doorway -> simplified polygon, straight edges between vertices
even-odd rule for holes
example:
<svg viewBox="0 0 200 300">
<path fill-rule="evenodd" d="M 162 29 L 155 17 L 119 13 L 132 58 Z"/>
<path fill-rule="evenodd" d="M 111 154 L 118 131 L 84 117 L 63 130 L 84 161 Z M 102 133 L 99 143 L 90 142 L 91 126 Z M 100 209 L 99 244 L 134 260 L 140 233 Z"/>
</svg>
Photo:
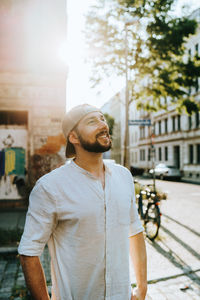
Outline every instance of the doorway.
<svg viewBox="0 0 200 300">
<path fill-rule="evenodd" d="M 179 170 L 180 166 L 180 146 L 174 146 L 174 166 L 178 168 Z"/>
</svg>

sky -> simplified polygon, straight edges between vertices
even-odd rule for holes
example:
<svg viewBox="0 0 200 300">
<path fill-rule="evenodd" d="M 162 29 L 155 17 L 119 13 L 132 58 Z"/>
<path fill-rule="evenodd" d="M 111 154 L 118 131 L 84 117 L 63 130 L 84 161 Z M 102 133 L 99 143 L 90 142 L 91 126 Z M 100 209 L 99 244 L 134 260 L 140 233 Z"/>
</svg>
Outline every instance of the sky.
<svg viewBox="0 0 200 300">
<path fill-rule="evenodd" d="M 87 0 L 81 1 L 67 0 L 67 6 L 68 34 L 66 47 L 67 49 L 67 54 L 66 61 L 69 70 L 67 82 L 66 99 L 66 111 L 77 105 L 85 103 L 92 104 L 99 108 L 111 98 L 115 94 L 125 86 L 125 78 L 114 76 L 110 78 L 106 78 L 103 83 L 95 88 L 92 88 L 92 84 L 89 80 L 90 72 L 89 66 L 85 62 L 85 58 L 87 55 L 83 31 L 85 22 L 85 15 L 90 5 L 95 4 L 95 0 Z M 184 5 L 188 5 L 188 0 L 177 0 L 176 13 L 181 16 L 181 7 Z M 188 14 L 200 6 L 197 0 L 190 0 L 189 3 Z"/>
</svg>

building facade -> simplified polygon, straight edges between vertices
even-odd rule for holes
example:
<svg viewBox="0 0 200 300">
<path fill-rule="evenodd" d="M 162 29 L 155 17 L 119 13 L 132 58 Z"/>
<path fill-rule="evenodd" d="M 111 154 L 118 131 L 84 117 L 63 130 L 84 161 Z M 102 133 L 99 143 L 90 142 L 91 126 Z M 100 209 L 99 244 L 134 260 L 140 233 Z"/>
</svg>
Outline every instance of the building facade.
<svg viewBox="0 0 200 300">
<path fill-rule="evenodd" d="M 154 125 L 154 136 L 153 141 L 155 148 L 155 164 L 162 163 L 175 166 L 181 170 L 184 178 L 200 182 L 200 112 L 194 113 L 190 116 L 186 114 L 178 114 L 173 106 L 169 106 L 168 111 L 159 111 L 151 115 L 152 122 Z M 139 155 L 139 160 L 138 164 L 142 167 L 148 170 L 151 164 L 151 158 L 152 154 L 151 147 L 152 140 L 151 139 L 151 130 L 140 128 L 140 137 L 138 145 Z M 200 8 L 191 13 L 190 19 L 196 19 L 199 24 L 195 35 L 190 36 L 186 44 L 186 60 L 189 56 L 200 55 Z M 197 80 L 196 87 L 191 89 L 189 93 L 193 94 L 196 100 L 200 102 L 200 79 Z M 147 116 L 141 112 L 141 118 L 146 118 Z"/>
<path fill-rule="evenodd" d="M 24 197 L 27 186 L 31 187 L 39 177 L 52 169 L 64 161 L 64 155 L 65 141 L 61 129 L 61 122 L 65 112 L 66 102 L 66 89 L 67 69 L 63 62 L 59 56 L 59 48 L 66 42 L 66 1 L 62 0 L 54 1 L 25 0 L 13 1 L 9 0 L 0 2 L 0 42 L 1 46 L 0 51 L 0 200 L 20 199 Z"/>
<path fill-rule="evenodd" d="M 109 154 L 109 158 L 110 158 L 114 159 L 117 163 L 122 164 L 122 160 L 123 154 L 122 156 L 122 151 L 123 145 L 122 147 L 123 139 L 123 129 L 121 120 L 125 119 L 124 118 L 123 113 L 123 109 L 124 105 L 123 98 L 124 91 L 123 90 L 119 93 L 118 93 L 111 98 L 107 103 L 105 103 L 101 109 L 103 113 L 106 113 L 113 117 L 115 122 L 114 125 L 112 139 L 112 149 Z"/>
<path fill-rule="evenodd" d="M 132 120 L 151 119 L 152 126 L 129 126 L 129 133 L 130 139 L 129 143 L 130 159 L 130 166 L 136 170 L 147 171 L 153 167 L 153 155 L 155 160 L 155 164 L 162 163 L 178 167 L 182 172 L 183 178 L 200 182 L 200 112 L 195 113 L 190 116 L 186 114 L 178 114 L 174 106 L 169 106 L 168 111 L 162 110 L 155 113 L 148 113 L 144 111 L 137 111 L 134 101 L 130 106 L 129 113 L 129 119 Z M 200 26 L 199 24 L 196 34 L 190 37 L 186 45 L 187 52 L 185 56 L 191 55 L 200 54 Z M 119 108 L 117 119 L 118 125 L 121 129 L 121 164 L 122 162 L 125 119 L 125 108 L 124 105 Z M 200 79 L 199 79 L 195 88 L 196 89 L 191 89 L 191 93 L 195 95 L 196 100 L 200 101 Z M 200 9 L 196 9 L 190 17 L 197 20 L 200 25 Z M 107 104 L 107 108 L 109 105 L 109 113 L 115 118 L 114 114 L 112 114 L 112 106 L 114 107 L 113 101 L 117 97 L 113 97 Z M 124 92 L 116 94 L 120 96 L 117 103 L 124 103 L 125 96 Z M 114 146 L 110 156 L 114 158 L 115 151 Z M 116 127 L 116 135 L 119 133 Z M 113 141 L 113 147 L 115 144 Z"/>
</svg>

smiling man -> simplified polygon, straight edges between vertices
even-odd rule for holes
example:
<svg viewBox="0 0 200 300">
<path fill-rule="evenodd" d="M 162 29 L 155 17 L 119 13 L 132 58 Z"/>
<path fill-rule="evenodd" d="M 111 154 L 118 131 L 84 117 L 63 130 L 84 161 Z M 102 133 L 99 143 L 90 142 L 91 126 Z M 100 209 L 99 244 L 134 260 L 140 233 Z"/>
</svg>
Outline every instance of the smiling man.
<svg viewBox="0 0 200 300">
<path fill-rule="evenodd" d="M 146 253 L 142 227 L 136 210 L 133 180 L 129 171 L 120 165 L 104 163 L 101 154 L 111 148 L 111 142 L 108 126 L 104 117 L 100 110 L 90 105 L 85 104 L 76 107 L 67 113 L 63 121 L 63 132 L 67 140 L 66 151 L 66 158 L 74 158 L 61 167 L 56 169 L 39 179 L 31 194 L 24 232 L 19 247 L 20 258 L 27 285 L 34 299 L 49 299 L 44 273 L 39 258 L 47 242 L 51 258 L 52 296 L 53 300 L 144 300 L 147 288 L 146 271 Z M 129 249 L 136 276 L 137 284 L 136 290 L 131 292 L 129 273 Z"/>
</svg>

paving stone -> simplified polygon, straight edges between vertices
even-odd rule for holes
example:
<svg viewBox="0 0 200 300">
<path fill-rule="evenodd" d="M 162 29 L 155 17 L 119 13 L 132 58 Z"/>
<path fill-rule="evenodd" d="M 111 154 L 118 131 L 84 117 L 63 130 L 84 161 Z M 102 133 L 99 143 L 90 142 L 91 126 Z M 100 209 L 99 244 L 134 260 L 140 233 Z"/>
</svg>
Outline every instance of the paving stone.
<svg viewBox="0 0 200 300">
<path fill-rule="evenodd" d="M 6 262 L 1 262 L 0 260 L 0 284 L 2 280 L 4 275 L 4 271 L 6 266 Z"/>
<path fill-rule="evenodd" d="M 11 288 L 11 290 L 14 285 L 15 281 L 15 277 L 14 276 L 12 277 L 4 277 L 4 278 L 1 285 L 1 289 L 6 288 Z"/>
<path fill-rule="evenodd" d="M 2 295 L 0 292 L 0 300 L 8 300 L 10 296 L 10 295 L 2 293 Z"/>
</svg>

